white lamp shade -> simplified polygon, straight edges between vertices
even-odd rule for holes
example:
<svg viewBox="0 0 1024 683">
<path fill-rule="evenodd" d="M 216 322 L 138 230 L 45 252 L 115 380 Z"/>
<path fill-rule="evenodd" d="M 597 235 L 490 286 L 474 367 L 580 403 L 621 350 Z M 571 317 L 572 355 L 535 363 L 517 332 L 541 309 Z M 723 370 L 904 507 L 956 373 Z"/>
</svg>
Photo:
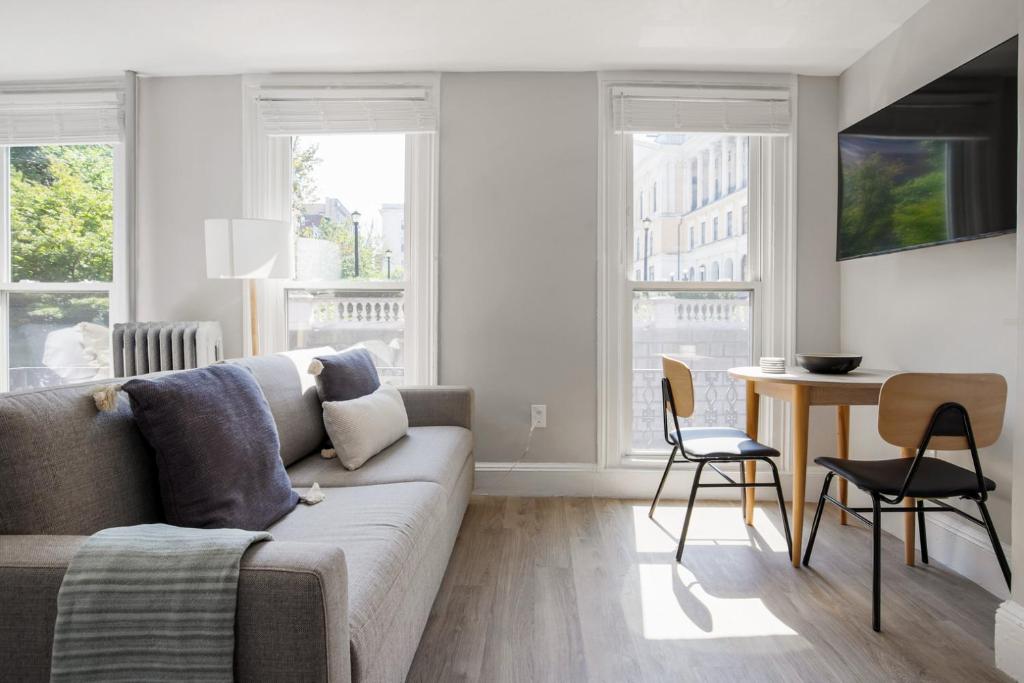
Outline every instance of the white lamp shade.
<svg viewBox="0 0 1024 683">
<path fill-rule="evenodd" d="M 231 219 L 206 219 L 205 230 L 207 273 L 209 278 L 272 279 L 291 279 L 294 275 L 293 243 L 291 225 L 285 221 L 261 219 L 235 218 Z"/>
</svg>

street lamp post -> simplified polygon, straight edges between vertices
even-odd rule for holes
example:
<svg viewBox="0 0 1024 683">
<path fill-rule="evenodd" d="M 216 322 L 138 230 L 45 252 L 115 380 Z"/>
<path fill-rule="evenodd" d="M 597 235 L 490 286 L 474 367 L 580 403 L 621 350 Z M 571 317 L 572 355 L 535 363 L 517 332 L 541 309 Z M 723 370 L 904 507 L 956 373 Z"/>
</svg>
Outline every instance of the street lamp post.
<svg viewBox="0 0 1024 683">
<path fill-rule="evenodd" d="M 386 269 L 386 275 L 388 280 L 392 279 L 391 278 L 391 270 L 392 250 L 388 249 L 385 251 Z"/>
<path fill-rule="evenodd" d="M 361 215 L 358 211 L 354 211 L 351 215 L 354 226 L 354 276 L 359 278 L 360 272 L 359 245 L 359 228 Z"/>
<path fill-rule="evenodd" d="M 642 220 L 644 232 L 644 261 L 643 259 L 644 267 L 643 269 L 644 273 L 643 280 L 649 280 L 648 262 L 649 244 L 649 234 L 652 222 L 649 216 Z"/>
</svg>

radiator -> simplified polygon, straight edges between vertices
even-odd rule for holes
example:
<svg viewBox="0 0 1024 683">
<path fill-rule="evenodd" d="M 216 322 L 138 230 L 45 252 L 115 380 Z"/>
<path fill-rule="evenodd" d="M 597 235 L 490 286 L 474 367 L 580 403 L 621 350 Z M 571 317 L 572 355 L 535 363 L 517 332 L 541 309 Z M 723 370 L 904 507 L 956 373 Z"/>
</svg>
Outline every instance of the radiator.
<svg viewBox="0 0 1024 683">
<path fill-rule="evenodd" d="M 188 369 L 206 366 L 223 359 L 223 337 L 220 323 L 208 321 L 118 323 L 113 327 L 112 350 L 115 377 L 129 377 L 153 372 Z"/>
</svg>

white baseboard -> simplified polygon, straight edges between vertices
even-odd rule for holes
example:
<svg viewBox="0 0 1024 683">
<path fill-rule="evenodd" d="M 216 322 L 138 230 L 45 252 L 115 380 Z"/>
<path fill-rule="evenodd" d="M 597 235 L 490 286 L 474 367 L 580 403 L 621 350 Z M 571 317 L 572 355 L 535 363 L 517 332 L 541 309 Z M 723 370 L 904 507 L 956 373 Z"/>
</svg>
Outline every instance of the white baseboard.
<svg viewBox="0 0 1024 683">
<path fill-rule="evenodd" d="M 505 462 L 477 462 L 476 467 L 476 480 L 475 493 L 482 495 L 591 497 L 604 497 L 630 499 L 651 499 L 663 474 L 663 468 L 609 468 L 601 470 L 592 464 L 531 462 L 518 464 Z M 682 464 L 673 468 L 666 483 L 662 498 L 666 500 L 686 500 L 689 496 L 693 479 L 693 470 Z M 739 489 L 716 488 L 702 490 L 700 496 L 709 500 L 739 500 Z M 807 473 L 807 501 L 817 500 L 825 473 L 813 470 Z M 780 474 L 784 495 L 787 500 L 791 498 L 792 476 L 784 472 Z M 775 500 L 774 489 L 766 487 L 756 489 L 757 500 Z M 715 472 L 706 470 L 701 481 L 709 483 L 723 481 Z M 763 463 L 758 470 L 758 481 L 769 482 L 770 477 Z M 736 466 L 721 468 L 736 480 L 739 475 Z"/>
<path fill-rule="evenodd" d="M 662 468 L 618 468 L 598 469 L 594 464 L 537 462 L 520 463 L 500 462 L 477 462 L 475 493 L 483 495 L 601 497 L 648 500 L 652 497 L 662 474 Z M 1006 599 L 1009 595 L 986 531 L 952 514 L 927 514 L 929 554 L 931 558 L 979 585 L 1000 598 Z M 670 473 L 663 496 L 663 500 L 683 500 L 688 499 L 692 484 L 693 470 L 680 464 Z M 807 471 L 806 502 L 816 502 L 824 479 L 824 471 L 816 467 Z M 709 500 L 739 500 L 739 489 L 703 489 L 699 496 Z M 883 530 L 903 539 L 902 515 L 883 515 Z M 792 475 L 781 472 L 782 486 L 787 502 L 791 499 Z M 757 500 L 774 501 L 774 491 L 770 488 L 758 488 Z M 851 504 L 868 505 L 866 498 L 856 501 L 857 493 L 851 488 Z M 709 482 L 721 479 L 713 472 L 706 472 L 702 479 Z M 764 465 L 759 467 L 759 481 L 768 481 Z M 738 478 L 737 466 L 723 469 L 732 476 Z M 1012 557 L 1012 549 L 1004 540 L 1003 547 L 1007 557 Z M 810 519 L 805 516 L 805 534 L 809 532 Z"/>
<path fill-rule="evenodd" d="M 1024 680 L 1024 606 L 1012 600 L 1008 600 L 1002 604 L 996 612 L 994 645 L 996 666 L 1015 680 Z"/>
</svg>

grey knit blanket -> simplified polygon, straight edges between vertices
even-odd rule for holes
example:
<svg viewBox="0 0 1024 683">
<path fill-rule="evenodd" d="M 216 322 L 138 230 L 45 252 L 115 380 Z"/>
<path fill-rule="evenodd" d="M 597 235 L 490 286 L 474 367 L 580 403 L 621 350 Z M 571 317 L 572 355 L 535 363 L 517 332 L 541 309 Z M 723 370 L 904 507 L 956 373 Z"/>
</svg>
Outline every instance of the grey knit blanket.
<svg viewBox="0 0 1024 683">
<path fill-rule="evenodd" d="M 156 524 L 106 529 L 90 537 L 74 556 L 59 590 L 50 681 L 231 681 L 233 676 L 234 628 L 240 558 L 251 543 L 272 539 L 268 533 L 228 529 L 206 530 Z"/>
</svg>

